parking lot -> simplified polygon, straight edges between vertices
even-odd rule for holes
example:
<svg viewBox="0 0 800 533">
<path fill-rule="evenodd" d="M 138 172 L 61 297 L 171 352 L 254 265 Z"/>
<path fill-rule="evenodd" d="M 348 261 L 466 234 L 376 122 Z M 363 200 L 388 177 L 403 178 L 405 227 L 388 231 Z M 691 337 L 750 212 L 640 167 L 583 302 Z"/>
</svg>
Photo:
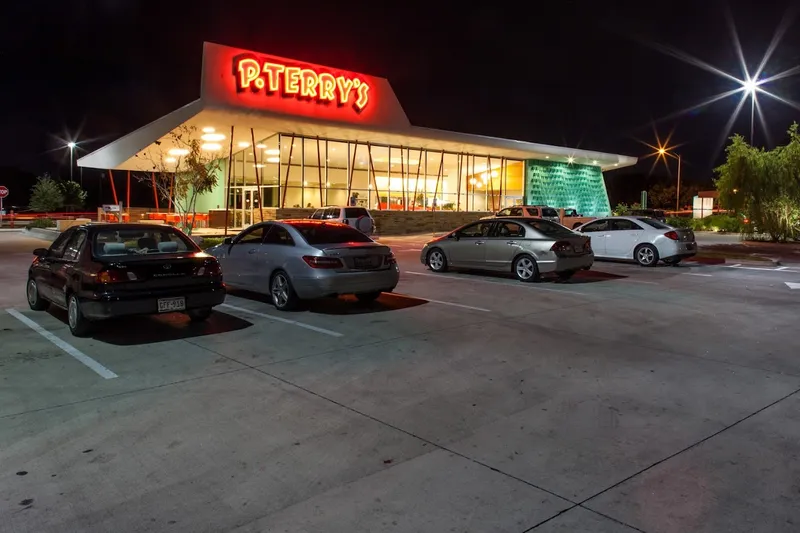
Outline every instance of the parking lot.
<svg viewBox="0 0 800 533">
<path fill-rule="evenodd" d="M 25 305 L 24 280 L 34 239 L 0 234 L 0 332 L 0 532 L 128 531 L 255 532 L 645 532 L 798 531 L 800 522 L 800 340 L 798 329 L 800 268 L 734 264 L 644 268 L 629 264 L 601 263 L 565 283 L 524 284 L 503 276 L 468 273 L 434 274 L 419 263 L 420 240 L 389 238 L 403 273 L 397 290 L 368 305 L 344 298 L 319 301 L 296 313 L 278 313 L 263 296 L 233 291 L 207 323 L 196 324 L 179 314 L 107 322 L 90 338 L 71 337 L 62 311 L 32 312 Z"/>
</svg>

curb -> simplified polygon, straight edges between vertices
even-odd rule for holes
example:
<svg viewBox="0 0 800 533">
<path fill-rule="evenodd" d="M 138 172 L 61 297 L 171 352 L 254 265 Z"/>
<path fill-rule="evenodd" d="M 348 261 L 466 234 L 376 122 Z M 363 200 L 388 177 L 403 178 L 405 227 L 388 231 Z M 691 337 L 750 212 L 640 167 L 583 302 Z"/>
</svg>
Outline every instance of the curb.
<svg viewBox="0 0 800 533">
<path fill-rule="evenodd" d="M 27 228 L 23 231 L 31 236 L 37 238 L 44 240 L 47 240 L 51 242 L 55 240 L 60 234 L 57 230 L 40 228 Z"/>
</svg>

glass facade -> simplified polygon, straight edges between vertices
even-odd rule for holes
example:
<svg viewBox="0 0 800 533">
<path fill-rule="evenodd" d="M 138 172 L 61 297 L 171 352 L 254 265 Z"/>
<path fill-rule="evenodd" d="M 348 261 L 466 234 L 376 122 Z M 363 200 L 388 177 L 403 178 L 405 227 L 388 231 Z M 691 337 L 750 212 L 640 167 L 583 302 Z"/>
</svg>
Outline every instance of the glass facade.
<svg viewBox="0 0 800 533">
<path fill-rule="evenodd" d="M 289 134 L 277 134 L 265 139 L 255 139 L 255 144 L 242 142 L 234 154 L 229 193 L 229 209 L 246 211 L 258 208 L 260 186 L 263 207 L 314 208 L 329 205 L 355 205 L 374 210 L 401 210 L 496 211 L 505 207 L 522 203 L 524 195 L 524 161 L 481 155 L 447 152 L 400 146 L 391 146 L 313 138 Z"/>
</svg>

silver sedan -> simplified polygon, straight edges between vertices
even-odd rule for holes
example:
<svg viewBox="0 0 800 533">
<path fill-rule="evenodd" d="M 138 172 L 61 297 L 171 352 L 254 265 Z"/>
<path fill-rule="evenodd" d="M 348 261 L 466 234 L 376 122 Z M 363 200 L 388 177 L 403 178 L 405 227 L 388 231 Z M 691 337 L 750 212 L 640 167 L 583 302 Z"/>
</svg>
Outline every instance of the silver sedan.
<svg viewBox="0 0 800 533">
<path fill-rule="evenodd" d="M 289 310 L 297 306 L 300 301 L 352 293 L 361 301 L 373 301 L 383 292 L 392 292 L 399 281 L 399 269 L 391 249 L 374 241 L 359 231 L 341 223 L 310 220 L 281 220 L 256 224 L 206 251 L 220 260 L 226 284 L 234 287 L 269 294 L 275 307 L 280 310 Z"/>
<path fill-rule="evenodd" d="M 538 280 L 541 274 L 552 273 L 565 280 L 570 278 L 577 271 L 590 268 L 595 260 L 590 239 L 551 221 L 533 218 L 496 218 L 489 220 L 481 220 L 461 227 L 448 234 L 427 243 L 422 250 L 420 260 L 435 272 L 445 272 L 449 267 L 504 272 L 512 272 L 520 281 L 529 282 Z"/>
</svg>

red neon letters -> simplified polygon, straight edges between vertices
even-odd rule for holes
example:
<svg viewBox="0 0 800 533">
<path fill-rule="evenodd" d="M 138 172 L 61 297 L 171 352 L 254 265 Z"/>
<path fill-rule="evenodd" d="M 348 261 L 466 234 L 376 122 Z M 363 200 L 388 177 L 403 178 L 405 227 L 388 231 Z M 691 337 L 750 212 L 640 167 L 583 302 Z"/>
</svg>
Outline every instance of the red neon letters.
<svg viewBox="0 0 800 533">
<path fill-rule="evenodd" d="M 270 95 L 279 93 L 286 97 L 311 100 L 321 103 L 335 103 L 340 106 L 344 106 L 351 102 L 356 112 L 361 112 L 369 103 L 369 84 L 358 77 L 335 76 L 326 72 L 319 72 L 306 68 L 301 68 L 274 62 L 263 62 L 251 56 L 249 57 L 239 57 L 234 59 L 234 72 L 238 92 L 249 90 L 255 92 L 263 91 Z"/>
</svg>

